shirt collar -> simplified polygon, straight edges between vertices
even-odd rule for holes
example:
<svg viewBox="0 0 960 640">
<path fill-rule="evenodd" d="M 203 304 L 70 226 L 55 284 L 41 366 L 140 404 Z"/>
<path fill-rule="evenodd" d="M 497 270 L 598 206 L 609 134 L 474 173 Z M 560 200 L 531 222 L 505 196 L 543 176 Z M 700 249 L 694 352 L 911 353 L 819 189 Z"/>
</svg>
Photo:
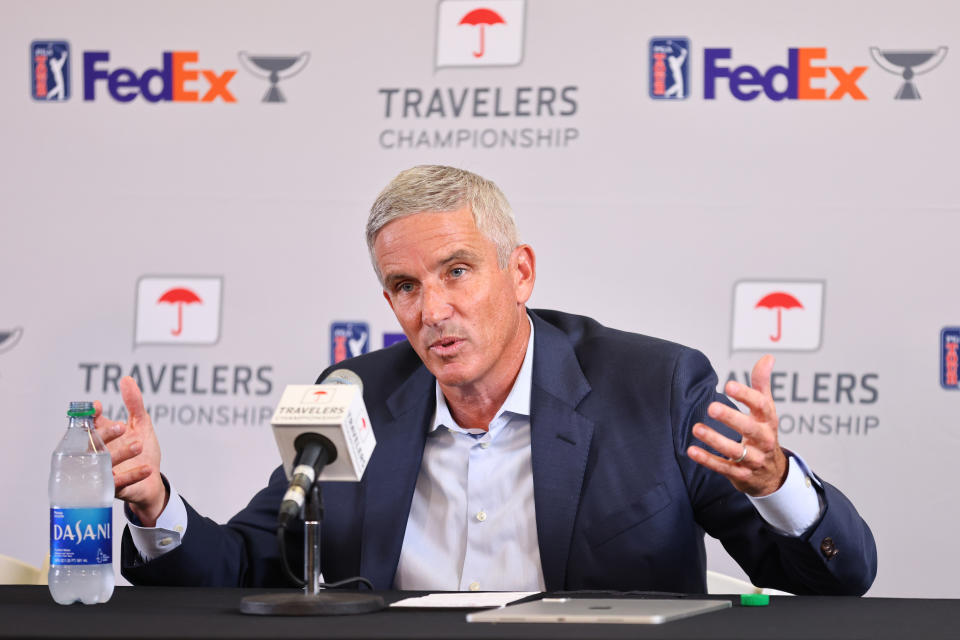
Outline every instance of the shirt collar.
<svg viewBox="0 0 960 640">
<path fill-rule="evenodd" d="M 526 416 L 530 416 L 530 409 L 532 382 L 532 368 L 534 337 L 534 327 L 528 316 L 526 317 L 530 326 L 530 333 L 524 359 L 516 379 L 505 401 L 495 415 L 494 422 L 504 413 L 510 413 Z M 462 429 L 454 420 L 438 382 L 435 382 L 436 408 L 434 417 L 428 432 L 432 432 L 442 426 L 452 430 L 468 433 L 477 431 Z"/>
</svg>

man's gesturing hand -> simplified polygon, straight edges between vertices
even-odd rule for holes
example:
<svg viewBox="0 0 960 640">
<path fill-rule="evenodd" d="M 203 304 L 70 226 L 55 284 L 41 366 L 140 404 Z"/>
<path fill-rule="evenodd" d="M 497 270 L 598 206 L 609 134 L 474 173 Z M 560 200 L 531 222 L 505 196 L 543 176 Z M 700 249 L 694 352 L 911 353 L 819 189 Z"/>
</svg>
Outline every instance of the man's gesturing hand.
<svg viewBox="0 0 960 640">
<path fill-rule="evenodd" d="M 707 415 L 741 434 L 741 443 L 726 437 L 701 422 L 693 425 L 693 435 L 725 457 L 716 456 L 697 446 L 690 446 L 687 451 L 689 457 L 705 467 L 723 475 L 740 491 L 755 497 L 768 495 L 780 488 L 786 478 L 788 467 L 786 456 L 778 443 L 778 421 L 770 387 L 770 377 L 774 361 L 773 355 L 766 355 L 757 362 L 751 374 L 751 388 L 730 380 L 724 389 L 728 396 L 746 405 L 750 414 L 745 414 L 720 402 L 710 403 Z"/>
<path fill-rule="evenodd" d="M 135 381 L 129 376 L 120 380 L 120 391 L 130 419 L 127 423 L 109 420 L 102 415 L 102 405 L 95 401 L 95 425 L 98 433 L 106 444 L 112 460 L 116 497 L 126 502 L 144 526 L 155 526 L 156 520 L 165 507 L 168 497 L 159 472 L 161 456 L 159 444 L 150 417 L 145 410 L 141 393 Z"/>
</svg>

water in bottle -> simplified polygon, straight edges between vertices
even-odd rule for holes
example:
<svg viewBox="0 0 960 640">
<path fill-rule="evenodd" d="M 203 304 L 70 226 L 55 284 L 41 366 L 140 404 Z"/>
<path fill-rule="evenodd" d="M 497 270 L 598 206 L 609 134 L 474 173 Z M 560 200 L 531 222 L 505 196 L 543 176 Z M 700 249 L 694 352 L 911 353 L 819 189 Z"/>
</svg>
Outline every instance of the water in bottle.
<svg viewBox="0 0 960 640">
<path fill-rule="evenodd" d="M 49 483 L 50 513 L 50 568 L 48 578 L 50 592 L 57 603 L 68 604 L 80 601 L 87 605 L 105 602 L 111 597 L 114 587 L 114 574 L 112 564 L 112 504 L 114 493 L 111 457 L 93 425 L 94 406 L 89 402 L 71 402 L 68 413 L 69 421 L 66 433 L 52 455 Z"/>
</svg>

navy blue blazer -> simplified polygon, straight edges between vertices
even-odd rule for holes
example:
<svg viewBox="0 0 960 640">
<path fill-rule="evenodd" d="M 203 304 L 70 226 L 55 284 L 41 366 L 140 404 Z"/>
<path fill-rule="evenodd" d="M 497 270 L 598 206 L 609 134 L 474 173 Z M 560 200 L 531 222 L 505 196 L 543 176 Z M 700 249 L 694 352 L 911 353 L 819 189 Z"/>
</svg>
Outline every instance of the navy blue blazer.
<svg viewBox="0 0 960 640">
<path fill-rule="evenodd" d="M 702 353 L 662 340 L 606 328 L 590 318 L 539 309 L 530 313 L 535 329 L 531 415 L 531 442 L 536 518 L 541 561 L 547 590 L 601 589 L 705 592 L 704 532 L 718 538 L 755 584 L 801 594 L 862 594 L 870 587 L 876 573 L 876 550 L 872 534 L 846 497 L 826 482 L 822 483 L 823 516 L 800 538 L 781 535 L 765 523 L 750 502 L 723 477 L 701 467 L 686 456 L 693 424 L 701 420 L 728 434 L 730 430 L 705 416 L 707 405 L 714 400 L 728 401 L 716 392 L 718 379 Z M 434 379 L 407 342 L 337 364 L 355 371 L 364 380 L 364 397 L 378 443 L 361 483 L 325 483 L 321 555 L 322 570 L 328 582 L 362 574 L 379 589 L 392 588 L 429 423 L 435 409 Z M 287 586 L 279 564 L 275 528 L 278 506 L 288 483 L 281 468 L 276 469 L 266 488 L 225 525 L 218 525 L 187 506 L 189 521 L 182 545 L 152 562 L 142 563 L 126 530 L 123 537 L 122 574 L 134 584 L 242 586 Z M 291 524 L 287 547 L 292 567 L 302 567 L 302 525 Z"/>
</svg>

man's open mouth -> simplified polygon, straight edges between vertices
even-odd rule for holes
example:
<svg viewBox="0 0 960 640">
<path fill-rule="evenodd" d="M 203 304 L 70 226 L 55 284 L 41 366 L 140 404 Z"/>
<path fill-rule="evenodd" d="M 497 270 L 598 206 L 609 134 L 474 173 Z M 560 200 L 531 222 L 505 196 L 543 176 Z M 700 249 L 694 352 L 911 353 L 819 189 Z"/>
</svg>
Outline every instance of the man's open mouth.
<svg viewBox="0 0 960 640">
<path fill-rule="evenodd" d="M 464 342 L 463 338 L 448 336 L 435 341 L 429 347 L 431 351 L 439 355 L 450 355 L 457 351 Z"/>
</svg>

